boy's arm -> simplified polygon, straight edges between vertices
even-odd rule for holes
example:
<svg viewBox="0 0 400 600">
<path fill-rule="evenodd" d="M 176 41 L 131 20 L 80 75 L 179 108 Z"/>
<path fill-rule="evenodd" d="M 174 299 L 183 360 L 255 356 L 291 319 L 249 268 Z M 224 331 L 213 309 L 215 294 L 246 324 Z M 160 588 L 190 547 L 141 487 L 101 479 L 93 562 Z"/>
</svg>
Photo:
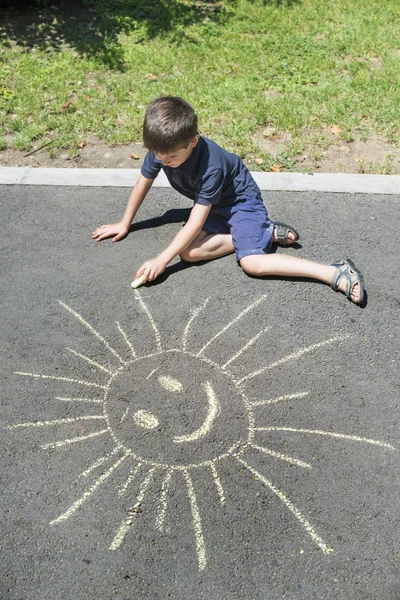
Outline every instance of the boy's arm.
<svg viewBox="0 0 400 600">
<path fill-rule="evenodd" d="M 182 229 L 177 234 L 167 248 L 156 257 L 145 262 L 138 270 L 136 274 L 136 278 L 144 275 L 143 283 L 156 279 L 165 269 L 168 264 L 186 248 L 188 247 L 201 231 L 212 205 L 207 206 L 195 204 L 191 211 L 189 219 Z"/>
<path fill-rule="evenodd" d="M 98 241 L 114 236 L 112 242 L 118 241 L 125 237 L 128 234 L 130 226 L 138 210 L 151 187 L 155 179 L 148 179 L 140 174 L 139 178 L 129 198 L 125 212 L 121 221 L 117 223 L 102 225 L 92 232 L 92 238 Z"/>
</svg>

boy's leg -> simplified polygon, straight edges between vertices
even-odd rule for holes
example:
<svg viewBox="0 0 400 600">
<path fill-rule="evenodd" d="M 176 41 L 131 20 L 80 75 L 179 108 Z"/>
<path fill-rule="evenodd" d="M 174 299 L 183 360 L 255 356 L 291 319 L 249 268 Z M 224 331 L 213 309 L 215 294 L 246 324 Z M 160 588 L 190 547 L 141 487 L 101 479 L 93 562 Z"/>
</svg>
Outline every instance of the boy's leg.
<svg viewBox="0 0 400 600">
<path fill-rule="evenodd" d="M 263 276 L 272 275 L 294 277 L 306 277 L 315 279 L 323 282 L 329 284 L 336 271 L 336 267 L 330 265 L 326 265 L 288 255 L 272 254 L 266 254 L 262 255 L 252 255 L 246 256 L 239 260 L 242 268 L 246 273 L 257 276 Z M 359 303 L 360 299 L 359 293 L 360 287 L 357 282 L 352 289 L 351 298 L 355 303 Z M 344 278 L 340 278 L 338 285 L 338 289 L 344 293 L 346 289 L 346 282 Z"/>
<path fill-rule="evenodd" d="M 221 257 L 233 253 L 235 249 L 232 240 L 232 236 L 229 234 L 215 234 L 205 231 L 201 231 L 199 235 L 193 240 L 192 244 L 181 253 L 179 257 L 188 262 L 194 262 L 202 260 L 209 260 Z M 287 235 L 287 245 L 296 242 L 296 237 L 290 230 Z M 277 239 L 276 228 L 274 228 L 273 237 L 275 242 Z"/>
<path fill-rule="evenodd" d="M 232 237 L 230 234 L 216 233 L 216 234 L 207 232 L 202 230 L 189 246 L 179 255 L 182 259 L 188 262 L 194 262 L 219 258 L 234 252 L 234 247 L 232 241 Z"/>
</svg>

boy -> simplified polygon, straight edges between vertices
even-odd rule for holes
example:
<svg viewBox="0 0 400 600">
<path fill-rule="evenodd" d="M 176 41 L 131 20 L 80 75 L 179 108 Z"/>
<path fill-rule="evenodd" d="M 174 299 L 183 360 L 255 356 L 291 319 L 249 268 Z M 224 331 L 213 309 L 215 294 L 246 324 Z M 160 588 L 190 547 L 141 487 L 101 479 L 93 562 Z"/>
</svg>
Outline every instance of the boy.
<svg viewBox="0 0 400 600">
<path fill-rule="evenodd" d="M 246 273 L 257 276 L 274 275 L 313 278 L 331 285 L 332 289 L 342 291 L 355 304 L 364 304 L 365 294 L 362 275 L 350 260 L 330 265 L 324 265 L 289 255 L 269 254 L 273 241 L 283 246 L 292 244 L 300 237 L 295 229 L 282 223 L 272 222 L 263 203 L 260 190 L 249 172 L 239 157 L 226 151 L 210 140 L 199 135 L 197 131 L 197 117 L 191 105 L 179 97 L 165 96 L 155 100 L 147 107 L 143 128 L 144 145 L 148 150 L 139 178 L 130 196 L 123 218 L 119 223 L 103 225 L 92 233 L 93 239 L 99 241 L 112 236 L 115 242 L 125 237 L 136 214 L 159 172 L 163 169 L 172 187 L 195 202 L 188 221 L 177 234 L 167 248 L 156 257 L 145 262 L 137 271 L 136 278 L 143 276 L 143 283 L 155 280 L 178 254 L 183 260 L 191 262 L 214 259 L 235 252 L 237 261 Z"/>
</svg>

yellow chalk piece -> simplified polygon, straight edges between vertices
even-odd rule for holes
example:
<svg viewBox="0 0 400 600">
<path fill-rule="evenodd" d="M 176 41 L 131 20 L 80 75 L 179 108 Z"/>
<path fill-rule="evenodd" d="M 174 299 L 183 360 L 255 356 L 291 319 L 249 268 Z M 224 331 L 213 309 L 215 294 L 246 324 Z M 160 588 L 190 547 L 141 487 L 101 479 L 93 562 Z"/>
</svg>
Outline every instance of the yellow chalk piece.
<svg viewBox="0 0 400 600">
<path fill-rule="evenodd" d="M 131 284 L 131 286 L 134 290 L 135 289 L 139 287 L 143 284 L 144 276 L 143 274 L 142 276 L 141 276 L 133 281 Z"/>
</svg>

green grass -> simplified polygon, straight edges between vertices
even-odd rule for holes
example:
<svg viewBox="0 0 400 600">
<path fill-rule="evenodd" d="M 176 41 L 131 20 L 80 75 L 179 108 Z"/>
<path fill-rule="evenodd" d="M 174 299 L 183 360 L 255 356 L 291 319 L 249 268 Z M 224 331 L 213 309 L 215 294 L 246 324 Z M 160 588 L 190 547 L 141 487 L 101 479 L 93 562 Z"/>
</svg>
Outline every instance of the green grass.
<svg viewBox="0 0 400 600">
<path fill-rule="evenodd" d="M 87 0 L 85 9 L 74 14 L 48 7 L 34 15 L 29 10 L 30 27 L 24 27 L 16 12 L 0 17 L 0 135 L 2 148 L 6 140 L 17 148 L 29 150 L 36 139 L 44 143 L 55 137 L 50 152 L 62 147 L 77 153 L 77 144 L 89 133 L 96 134 L 110 143 L 127 143 L 140 140 L 144 108 L 151 99 L 162 94 L 182 95 L 194 105 L 199 115 L 201 132 L 244 157 L 252 168 L 256 156 L 265 159 L 261 168 L 267 169 L 277 158 L 261 154 L 253 135 L 268 124 L 274 126 L 278 132 L 291 134 L 290 148 L 278 158 L 286 170 L 294 167 L 294 157 L 311 141 L 317 149 L 323 146 L 323 132 L 334 124 L 341 126 L 343 141 L 350 141 L 356 137 L 366 139 L 373 133 L 383 135 L 396 145 L 400 138 L 400 20 L 397 0 L 289 0 L 278 2 L 235 0 L 221 2 L 182 0 L 159 0 L 151 3 L 138 0 Z"/>
</svg>

